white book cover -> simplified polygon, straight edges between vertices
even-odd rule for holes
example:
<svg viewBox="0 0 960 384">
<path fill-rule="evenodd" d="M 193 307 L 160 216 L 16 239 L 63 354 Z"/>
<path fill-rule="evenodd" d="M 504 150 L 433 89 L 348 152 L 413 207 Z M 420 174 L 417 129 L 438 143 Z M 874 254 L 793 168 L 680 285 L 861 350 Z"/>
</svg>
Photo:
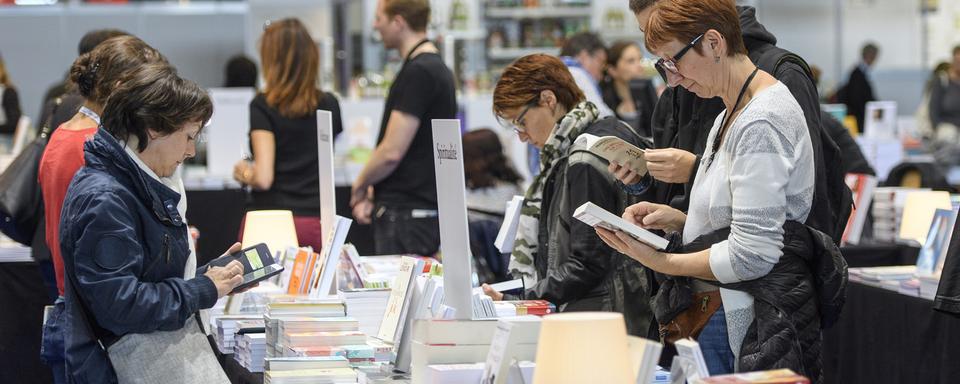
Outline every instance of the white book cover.
<svg viewBox="0 0 960 384">
<path fill-rule="evenodd" d="M 689 380 L 694 375 L 695 375 L 702 379 L 710 376 L 702 351 L 698 343 L 692 339 L 688 338 L 676 341 L 675 344 L 678 356 L 692 363 L 693 368 L 696 372 L 685 372 Z"/>
<path fill-rule="evenodd" d="M 579 220 L 593 227 L 599 227 L 615 231 L 623 231 L 640 241 L 658 250 L 665 250 L 669 244 L 669 241 L 625 220 L 618 216 L 596 205 L 591 202 L 587 202 L 576 209 L 573 216 Z"/>
<path fill-rule="evenodd" d="M 521 214 L 522 203 L 524 199 L 523 196 L 515 196 L 507 203 L 503 223 L 499 231 L 494 243 L 498 250 L 502 253 L 510 253 L 513 251 L 519 219 Z"/>
<path fill-rule="evenodd" d="M 611 162 L 615 162 L 632 170 L 639 175 L 645 175 L 647 171 L 646 161 L 644 157 L 644 150 L 633 145 L 616 136 L 606 136 L 600 137 L 590 134 L 584 133 L 577 137 L 574 145 L 581 145 L 589 151 Z"/>
<path fill-rule="evenodd" d="M 472 303 L 472 257 L 470 248 L 465 193 L 462 141 L 459 120 L 433 119 L 432 123 L 433 131 L 434 161 L 436 177 L 437 182 L 437 191 L 441 245 L 441 251 L 443 256 L 444 284 L 444 304 L 455 310 L 454 316 L 465 319 L 470 318 L 473 312 Z"/>
<path fill-rule="evenodd" d="M 628 336 L 628 350 L 631 354 L 632 361 L 635 365 L 636 377 L 635 384 L 648 384 L 653 382 L 659 360 L 663 346 L 659 342 L 638 337 L 632 336 Z"/>
<path fill-rule="evenodd" d="M 311 297 L 327 297 L 336 295 L 336 289 L 334 285 L 336 278 L 337 264 L 339 263 L 341 251 L 353 220 L 335 215 L 333 225 L 327 237 L 323 243 L 323 248 L 318 259 L 316 269 L 317 278 L 315 279 L 315 283 L 311 290 Z"/>
<path fill-rule="evenodd" d="M 401 320 L 403 319 L 409 304 L 409 300 L 408 296 L 413 287 L 414 278 L 422 273 L 423 267 L 423 261 L 416 258 L 404 256 L 401 261 L 399 270 L 392 285 L 392 288 L 377 336 L 381 340 L 387 343 L 394 344 L 399 342 L 400 329 L 402 329 L 402 325 Z"/>
</svg>

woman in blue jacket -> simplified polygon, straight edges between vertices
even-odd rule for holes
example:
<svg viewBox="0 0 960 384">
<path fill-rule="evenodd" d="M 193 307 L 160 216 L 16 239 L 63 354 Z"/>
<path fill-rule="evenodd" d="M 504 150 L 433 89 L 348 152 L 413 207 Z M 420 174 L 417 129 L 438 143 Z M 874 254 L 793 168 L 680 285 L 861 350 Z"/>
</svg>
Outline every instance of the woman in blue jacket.
<svg viewBox="0 0 960 384">
<path fill-rule="evenodd" d="M 206 93 L 194 83 L 180 78 L 171 66 L 159 63 L 146 65 L 129 75 L 108 98 L 101 119 L 101 128 L 84 148 L 86 165 L 75 176 L 67 193 L 60 223 L 60 238 L 65 267 L 67 327 L 65 340 L 67 372 L 74 383 L 108 383 L 128 381 L 130 358 L 167 342 L 196 341 L 199 329 L 195 314 L 201 309 L 208 308 L 242 282 L 243 267 L 235 261 L 226 267 L 201 267 L 194 278 L 184 280 L 184 267 L 189 255 L 187 229 L 176 205 L 182 197 L 170 187 L 170 178 L 181 163 L 195 154 L 195 141 L 199 131 L 212 114 L 212 105 Z M 150 367 L 134 374 L 140 382 L 159 382 L 163 376 L 171 382 L 196 382 L 200 378 L 225 378 L 221 370 L 198 372 L 201 361 L 211 361 L 212 351 L 209 346 L 195 343 L 188 356 L 172 356 L 168 353 L 158 353 L 133 366 Z"/>
</svg>

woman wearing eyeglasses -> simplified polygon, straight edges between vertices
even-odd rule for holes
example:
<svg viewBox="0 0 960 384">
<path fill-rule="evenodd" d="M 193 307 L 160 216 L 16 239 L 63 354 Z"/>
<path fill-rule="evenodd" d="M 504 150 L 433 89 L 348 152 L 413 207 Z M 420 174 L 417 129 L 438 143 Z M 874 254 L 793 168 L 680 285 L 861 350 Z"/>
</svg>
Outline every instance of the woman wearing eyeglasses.
<svg viewBox="0 0 960 384">
<path fill-rule="evenodd" d="M 663 59 L 658 63 L 671 86 L 681 86 L 704 99 L 719 97 L 726 107 L 712 125 L 693 185 L 689 210 L 686 214 L 668 206 L 643 202 L 627 208 L 622 217 L 641 226 L 680 235 L 684 246 L 672 252 L 659 252 L 622 234 L 600 229 L 596 231 L 607 244 L 666 277 L 657 297 L 687 298 L 691 300 L 656 301 L 654 309 L 665 340 L 691 336 L 699 339 L 711 375 L 740 371 L 790 368 L 818 382 L 821 374 L 819 357 L 821 313 L 842 305 L 842 283 L 845 279 L 845 266 L 830 236 L 803 225 L 811 209 L 815 179 L 814 152 L 802 109 L 784 84 L 760 69 L 747 57 L 733 0 L 674 0 L 659 2 L 646 25 L 646 48 Z"/>
<path fill-rule="evenodd" d="M 503 125 L 516 131 L 521 141 L 532 144 L 541 150 L 540 172 L 526 192 L 513 253 L 509 265 L 510 273 L 526 281 L 523 298 L 547 300 L 557 305 L 561 311 L 618 311 L 624 313 L 629 331 L 636 335 L 647 335 L 651 316 L 648 303 L 647 282 L 643 268 L 634 261 L 618 256 L 597 237 L 591 227 L 573 218 L 573 211 L 585 202 L 591 202 L 612 212 L 618 212 L 624 207 L 625 193 L 608 171 L 606 161 L 574 143 L 578 136 L 586 133 L 598 136 L 617 136 L 641 148 L 647 147 L 630 127 L 612 117 L 600 119 L 595 105 L 587 101 L 563 63 L 554 56 L 535 54 L 520 58 L 505 69 L 494 91 L 493 109 Z M 497 300 L 504 296 L 485 286 L 486 293 Z"/>
</svg>

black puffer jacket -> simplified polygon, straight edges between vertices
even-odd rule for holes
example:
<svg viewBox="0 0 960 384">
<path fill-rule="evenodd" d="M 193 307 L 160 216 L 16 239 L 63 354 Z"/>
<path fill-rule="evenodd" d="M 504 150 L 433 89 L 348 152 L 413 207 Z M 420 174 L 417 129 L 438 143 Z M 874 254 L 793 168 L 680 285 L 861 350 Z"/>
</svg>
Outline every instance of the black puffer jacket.
<svg viewBox="0 0 960 384">
<path fill-rule="evenodd" d="M 776 38 L 757 21 L 754 7 L 738 6 L 742 34 L 749 58 L 761 69 L 769 73 L 786 85 L 803 111 L 811 139 L 816 167 L 816 184 L 812 208 L 807 223 L 839 240 L 847 220 L 850 208 L 836 199 L 841 193 L 830 193 L 832 184 L 842 189 L 843 175 L 839 168 L 831 166 L 841 163 L 840 153 L 835 143 L 821 126 L 821 113 L 817 90 L 807 68 L 794 60 L 782 61 L 775 60 L 791 53 L 776 47 Z M 725 108 L 721 98 L 702 99 L 681 87 L 673 87 L 664 91 L 654 111 L 653 132 L 655 148 L 675 148 L 682 149 L 700 156 L 704 151 L 708 134 L 717 117 Z M 656 201 L 686 212 L 689 205 L 690 189 L 694 182 L 696 163 L 688 184 L 652 183 Z"/>
<path fill-rule="evenodd" d="M 771 271 L 762 278 L 730 284 L 711 283 L 723 288 L 745 292 L 754 297 L 755 316 L 747 332 L 739 353 L 738 370 L 744 372 L 788 368 L 809 378 L 815 383 L 822 382 L 821 347 L 820 329 L 832 326 L 839 317 L 844 302 L 847 279 L 847 264 L 830 236 L 799 222 L 787 221 L 784 226 L 784 253 Z M 652 301 L 652 307 L 659 323 L 666 323 L 689 306 L 693 292 L 690 286 L 690 279 L 659 275 L 663 280 L 659 291 Z M 685 253 L 700 251 L 728 238 L 729 228 L 704 235 L 683 247 L 673 247 L 677 251 Z"/>
<path fill-rule="evenodd" d="M 639 336 L 647 336 L 653 318 L 649 305 L 650 286 L 643 266 L 630 258 L 619 254 L 600 240 L 593 228 L 573 218 L 574 209 L 589 201 L 611 212 L 623 212 L 626 204 L 626 194 L 607 170 L 607 161 L 590 152 L 571 149 L 571 153 L 555 165 L 545 182 L 539 233 L 539 246 L 535 266 L 540 281 L 525 291 L 525 298 L 547 300 L 558 305 L 561 311 L 614 311 L 623 313 L 627 323 L 628 333 Z M 617 136 L 641 148 L 649 147 L 623 123 L 611 116 L 597 121 L 584 131 L 597 136 Z"/>
</svg>

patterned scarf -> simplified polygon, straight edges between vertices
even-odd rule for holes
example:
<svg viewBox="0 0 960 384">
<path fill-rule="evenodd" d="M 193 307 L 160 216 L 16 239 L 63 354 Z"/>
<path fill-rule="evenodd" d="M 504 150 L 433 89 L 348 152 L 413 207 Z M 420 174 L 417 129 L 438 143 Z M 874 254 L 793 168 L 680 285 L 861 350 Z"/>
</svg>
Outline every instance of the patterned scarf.
<svg viewBox="0 0 960 384">
<path fill-rule="evenodd" d="M 526 192 L 521 211 L 514 248 L 509 263 L 509 269 L 513 275 L 523 278 L 525 284 L 528 288 L 537 282 L 538 278 L 534 263 L 537 256 L 539 233 L 539 224 L 544 184 L 553 172 L 556 165 L 559 161 L 569 155 L 569 151 L 575 140 L 587 127 L 597 120 L 599 112 L 596 106 L 588 101 L 584 101 L 577 105 L 563 117 L 556 127 L 540 152 L 540 172 L 533 180 Z"/>
</svg>

